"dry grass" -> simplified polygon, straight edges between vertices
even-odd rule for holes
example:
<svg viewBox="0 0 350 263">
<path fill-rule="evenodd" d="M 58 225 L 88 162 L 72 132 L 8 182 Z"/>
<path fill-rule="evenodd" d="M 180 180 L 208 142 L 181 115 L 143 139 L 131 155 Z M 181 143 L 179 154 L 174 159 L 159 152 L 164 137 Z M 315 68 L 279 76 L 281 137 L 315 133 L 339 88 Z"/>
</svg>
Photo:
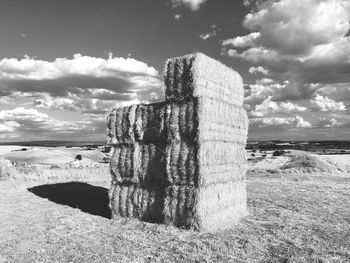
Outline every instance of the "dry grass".
<svg viewBox="0 0 350 263">
<path fill-rule="evenodd" d="M 97 167 L 90 167 L 78 166 L 73 168 L 68 165 L 61 166 L 57 165 L 42 165 L 30 164 L 23 162 L 17 162 L 14 164 L 6 160 L 0 160 L 0 180 L 9 180 L 19 182 L 48 182 L 52 183 L 56 182 L 75 181 L 110 181 L 110 176 L 108 168 L 108 164 L 101 164 Z"/>
<path fill-rule="evenodd" d="M 198 233 L 155 224 L 143 223 L 136 220 L 121 220 L 113 222 L 105 218 L 92 215 L 70 207 L 54 203 L 30 193 L 26 188 L 43 183 L 36 181 L 8 180 L 0 182 L 0 226 L 0 262 L 338 262 L 350 262 L 350 212 L 349 208 L 350 196 L 350 174 L 341 176 L 285 176 L 263 177 L 249 174 L 247 183 L 249 214 L 237 227 L 230 230 L 214 233 Z M 46 178 L 45 182 L 53 182 L 62 175 L 67 178 L 70 173 L 77 173 L 81 180 L 102 176 L 100 169 L 81 170 L 77 171 L 69 170 L 51 169 L 50 175 L 53 180 Z M 95 179 L 92 184 L 102 184 L 104 179 Z M 110 183 L 105 181 L 105 186 Z"/>
</svg>

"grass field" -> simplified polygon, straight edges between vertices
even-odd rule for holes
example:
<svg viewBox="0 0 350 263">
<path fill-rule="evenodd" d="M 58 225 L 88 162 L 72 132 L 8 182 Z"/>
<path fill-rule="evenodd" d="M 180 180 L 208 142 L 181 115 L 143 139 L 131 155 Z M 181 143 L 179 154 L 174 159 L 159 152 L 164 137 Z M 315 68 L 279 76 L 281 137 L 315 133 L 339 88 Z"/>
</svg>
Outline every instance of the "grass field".
<svg viewBox="0 0 350 263">
<path fill-rule="evenodd" d="M 336 175 L 319 174 L 305 175 L 257 173 L 253 172 L 248 173 L 248 202 L 250 214 L 238 225 L 229 230 L 215 233 L 198 233 L 155 224 L 151 224 L 129 219 L 122 219 L 111 222 L 107 214 L 102 212 L 107 208 L 107 190 L 109 183 L 108 166 L 98 168 L 70 169 L 51 169 L 40 173 L 39 179 L 27 172 L 27 177 L 32 179 L 23 180 L 23 175 L 15 179 L 7 178 L 0 181 L 0 262 L 338 262 L 350 262 L 350 174 Z M 82 183 L 68 183 L 74 181 Z"/>
</svg>

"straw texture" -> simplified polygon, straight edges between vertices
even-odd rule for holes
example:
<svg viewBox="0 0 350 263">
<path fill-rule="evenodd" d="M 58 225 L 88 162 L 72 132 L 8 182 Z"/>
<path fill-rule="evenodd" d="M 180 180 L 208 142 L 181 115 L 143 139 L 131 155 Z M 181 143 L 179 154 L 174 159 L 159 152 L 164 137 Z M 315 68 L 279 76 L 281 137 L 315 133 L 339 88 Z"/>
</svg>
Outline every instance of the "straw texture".
<svg viewBox="0 0 350 263">
<path fill-rule="evenodd" d="M 245 151 L 248 129 L 248 120 L 246 112 L 243 108 L 243 81 L 237 72 L 200 53 L 167 60 L 165 68 L 166 101 L 149 105 L 141 104 L 112 110 L 107 118 L 107 143 L 113 147 L 113 153 L 110 162 L 110 170 L 112 177 L 112 186 L 110 192 L 110 204 L 113 216 L 134 217 L 153 222 L 162 222 L 186 229 L 209 230 L 227 228 L 247 213 L 246 185 L 245 178 L 247 166 Z"/>
<path fill-rule="evenodd" d="M 245 180 L 237 180 L 228 182 L 215 184 L 200 188 L 185 186 L 170 186 L 165 189 L 164 218 L 165 223 L 174 225 L 182 228 L 200 230 L 209 230 L 224 229 L 233 224 L 243 216 L 247 215 L 247 208 L 246 204 L 247 200 L 246 193 L 246 184 Z"/>
<path fill-rule="evenodd" d="M 200 97 L 207 97 L 222 100 L 223 102 L 239 106 L 242 106 L 244 95 L 242 79 L 239 74 L 221 63 L 201 53 L 193 54 L 167 60 L 165 68 L 165 79 L 164 79 L 166 87 L 165 95 L 167 100 L 179 101 L 187 98 Z"/>
<path fill-rule="evenodd" d="M 124 144 L 116 145 L 110 161 L 110 170 L 113 181 L 119 182 L 140 183 L 163 182 L 165 169 L 163 156 L 164 154 L 164 145 L 160 144 L 149 144 L 135 143 L 133 144 Z"/>
<path fill-rule="evenodd" d="M 145 104 L 134 105 L 129 107 L 114 109 L 108 114 L 107 121 L 107 144 L 113 145 L 122 144 L 130 144 L 135 142 L 152 143 L 160 142 L 165 140 L 164 125 L 165 102 L 161 102 L 147 105 Z"/>
<path fill-rule="evenodd" d="M 164 195 L 164 187 L 156 184 L 148 184 L 140 186 L 138 185 L 126 183 L 113 183 L 110 192 L 110 205 L 112 212 L 113 217 L 135 217 L 143 220 L 149 222 L 163 222 L 163 217 L 162 213 L 164 205 L 163 203 Z"/>
</svg>

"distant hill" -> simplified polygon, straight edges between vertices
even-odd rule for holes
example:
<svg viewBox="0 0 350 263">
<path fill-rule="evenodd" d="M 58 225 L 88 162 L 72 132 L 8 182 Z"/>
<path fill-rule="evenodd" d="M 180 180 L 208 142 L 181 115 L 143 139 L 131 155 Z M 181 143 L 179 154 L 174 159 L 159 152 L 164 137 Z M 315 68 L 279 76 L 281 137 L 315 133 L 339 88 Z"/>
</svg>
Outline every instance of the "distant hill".
<svg viewBox="0 0 350 263">
<path fill-rule="evenodd" d="M 29 146 L 35 146 L 52 147 L 56 147 L 65 146 L 70 145 L 68 146 L 73 146 L 77 147 L 85 145 L 105 145 L 105 142 L 101 141 L 26 141 L 24 142 L 0 142 L 0 145 L 10 145 Z"/>
</svg>

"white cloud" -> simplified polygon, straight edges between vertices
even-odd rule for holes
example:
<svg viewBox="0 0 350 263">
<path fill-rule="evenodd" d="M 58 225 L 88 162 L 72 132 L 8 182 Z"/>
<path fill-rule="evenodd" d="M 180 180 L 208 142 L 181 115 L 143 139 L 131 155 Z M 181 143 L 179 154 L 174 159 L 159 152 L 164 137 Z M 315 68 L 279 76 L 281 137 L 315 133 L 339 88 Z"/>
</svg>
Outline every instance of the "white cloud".
<svg viewBox="0 0 350 263">
<path fill-rule="evenodd" d="M 256 80 L 256 84 L 249 85 L 250 91 L 246 96 L 244 102 L 250 106 L 247 108 L 253 108 L 257 105 L 260 104 L 269 97 L 272 96 L 271 100 L 277 102 L 284 102 L 288 100 L 294 101 L 302 99 L 307 99 L 312 98 L 314 92 L 320 88 L 320 85 L 310 84 L 298 85 L 293 82 L 285 81 L 284 83 L 280 83 L 272 82 L 271 79 L 266 78 Z"/>
<path fill-rule="evenodd" d="M 304 112 L 308 109 L 305 107 L 299 106 L 290 102 L 276 102 L 272 101 L 272 96 L 269 96 L 268 98 L 264 100 L 261 104 L 257 105 L 256 104 L 255 110 L 251 111 L 250 115 L 254 117 L 262 117 L 268 115 L 266 114 L 275 113 L 279 113 L 290 114 L 295 113 Z"/>
<path fill-rule="evenodd" d="M 44 120 L 48 118 L 48 115 L 44 113 L 40 112 L 35 109 L 20 107 L 10 110 L 4 110 L 0 111 L 0 120 L 5 121 L 15 121 L 28 120 L 37 121 L 39 122 Z"/>
<path fill-rule="evenodd" d="M 338 126 L 341 124 L 334 118 L 321 118 L 317 124 L 316 123 L 315 127 L 320 128 L 333 128 Z"/>
<path fill-rule="evenodd" d="M 221 31 L 221 28 L 219 28 L 214 24 L 213 23 L 210 27 L 210 32 L 206 33 L 202 33 L 198 36 L 203 40 L 205 40 L 215 37 L 217 35 L 217 31 Z"/>
<path fill-rule="evenodd" d="M 49 94 L 45 93 L 41 93 L 39 99 L 34 100 L 33 104 L 38 108 L 43 108 L 57 110 L 66 110 L 77 111 L 79 108 L 77 101 L 70 98 L 63 98 L 57 97 L 59 98 L 51 97 Z"/>
<path fill-rule="evenodd" d="M 57 58 L 52 62 L 34 59 L 27 56 L 23 59 L 19 60 L 13 58 L 9 59 L 5 58 L 0 61 L 1 77 L 5 79 L 10 77 L 14 78 L 19 77 L 26 79 L 52 79 L 62 77 L 69 75 L 90 75 L 96 77 L 115 77 L 122 73 L 128 73 L 138 75 L 144 75 L 153 77 L 157 77 L 158 73 L 153 67 L 149 67 L 146 63 L 136 60 L 132 58 L 110 57 L 107 59 L 84 56 L 78 54 L 74 54 L 73 59 Z"/>
<path fill-rule="evenodd" d="M 255 84 L 250 84 L 251 91 L 245 99 L 246 107 L 250 112 L 251 116 L 265 116 L 271 113 L 286 113 L 292 109 L 297 112 L 304 112 L 299 108 L 292 108 L 298 105 L 291 101 L 303 100 L 303 105 L 310 105 L 309 109 L 324 112 L 340 111 L 345 113 L 346 107 L 344 101 L 348 100 L 347 89 L 350 84 L 350 38 L 348 33 L 350 29 L 350 2 L 346 0 L 308 0 L 302 1 L 284 0 L 276 1 L 272 0 L 262 1 L 246 0 L 245 5 L 255 5 L 244 19 L 243 26 L 250 31 L 248 34 L 223 41 L 224 50 L 223 54 L 248 62 L 252 66 L 249 70 L 250 74 L 264 73 L 268 72 L 268 78 L 262 78 L 255 80 Z M 267 71 L 257 69 L 261 67 Z M 315 95 L 316 92 L 322 95 Z"/>
<path fill-rule="evenodd" d="M 85 118 L 85 120 L 79 121 L 71 121 L 73 122 L 59 120 L 51 117 L 47 114 L 32 108 L 17 107 L 13 109 L 0 111 L 0 122 L 1 124 L 0 129 L 3 133 L 1 138 L 15 138 L 23 140 L 42 140 L 55 138 L 56 139 L 62 138 L 67 139 L 80 138 L 85 137 L 87 140 L 90 136 L 98 134 L 99 138 L 103 139 L 105 128 L 105 118 Z"/>
<path fill-rule="evenodd" d="M 81 112 L 86 115 L 97 114 L 103 115 L 111 108 L 119 104 L 128 103 L 148 99 L 150 93 L 156 93 L 160 99 L 163 98 L 162 83 L 159 79 L 157 71 L 143 62 L 130 58 L 117 58 L 110 54 L 108 59 L 99 58 L 84 56 L 77 54 L 72 59 L 58 58 L 51 62 L 31 58 L 27 56 L 23 59 L 4 59 L 0 60 L 0 103 L 7 104 L 16 104 L 16 102 L 21 101 L 21 106 L 26 106 L 54 110 L 65 110 Z"/>
<path fill-rule="evenodd" d="M 26 56 L 22 59 L 6 58 L 0 60 L 0 106 L 6 104 L 9 109 L 0 111 L 1 139 L 14 138 L 22 138 L 26 140 L 63 139 L 96 139 L 103 140 L 105 133 L 105 115 L 112 107 L 120 107 L 139 103 L 144 100 L 157 97 L 159 101 L 164 97 L 162 83 L 156 70 L 145 63 L 132 58 L 116 58 L 111 53 L 107 59 L 93 57 L 76 54 L 72 59 L 58 58 L 52 61 L 46 61 Z M 62 110 L 75 112 L 70 119 L 75 119 L 81 114 L 81 120 L 75 121 L 65 121 Z M 57 119 L 50 116 L 52 110 L 56 111 L 54 116 L 61 116 Z"/>
<path fill-rule="evenodd" d="M 248 47 L 254 47 L 255 45 L 255 43 L 261 36 L 260 32 L 254 32 L 244 36 L 239 36 L 232 39 L 223 40 L 222 45 L 225 46 L 244 47 L 250 46 Z"/>
<path fill-rule="evenodd" d="M 158 73 L 154 68 L 149 66 L 145 63 L 131 58 L 118 58 L 110 56 L 108 59 L 97 58 L 75 54 L 72 59 L 58 58 L 51 62 L 26 57 L 20 60 L 12 58 L 0 60 L 0 91 L 7 91 L 5 90 L 28 92 L 47 92 L 55 96 L 66 96 L 68 91 L 74 91 L 76 87 L 83 89 L 89 89 L 101 88 L 111 90 L 117 92 L 131 92 L 143 90 L 151 90 L 159 88 L 162 84 L 158 78 Z"/>
<path fill-rule="evenodd" d="M 206 40 L 216 35 L 217 34 L 207 33 L 202 33 L 198 36 L 203 40 Z"/>
<path fill-rule="evenodd" d="M 316 94 L 316 96 L 312 101 L 311 99 L 311 104 L 315 110 L 324 111 L 322 112 L 335 111 L 346 111 L 346 108 L 343 102 L 337 102 L 325 96 L 322 96 L 318 94 Z"/>
<path fill-rule="evenodd" d="M 0 124 L 0 133 L 6 133 L 4 132 L 9 133 L 14 132 L 20 125 L 20 124 L 14 121 L 5 121 L 1 123 Z"/>
<path fill-rule="evenodd" d="M 273 79 L 269 78 L 260 78 L 262 79 L 257 79 L 256 82 L 257 85 L 269 85 L 276 84 L 276 83 Z"/>
<path fill-rule="evenodd" d="M 299 85 L 315 83 L 350 83 L 350 37 L 347 33 L 350 29 L 350 2 L 346 0 L 308 0 L 302 1 L 282 0 L 278 1 L 269 0 L 265 1 L 256 1 L 256 6 L 244 19 L 243 26 L 250 30 L 249 34 L 222 41 L 226 51 L 222 53 L 234 58 L 238 58 L 263 67 L 269 70 L 271 76 L 277 80 L 289 80 Z M 247 1 L 250 3 L 255 1 Z"/>
<path fill-rule="evenodd" d="M 261 66 L 257 66 L 259 67 L 250 67 L 248 71 L 250 72 L 248 73 L 255 74 L 259 74 L 259 73 L 264 75 L 268 75 L 269 73 L 268 69 L 265 68 Z"/>
<path fill-rule="evenodd" d="M 328 84 L 324 85 L 318 89 L 318 93 L 323 96 L 331 97 L 331 98 L 336 100 L 337 101 L 350 102 L 350 84 L 348 83 L 336 83 L 334 84 Z"/>
<path fill-rule="evenodd" d="M 150 101 L 156 101 L 160 99 L 158 94 L 154 92 L 153 92 L 151 93 L 150 94 Z"/>
<path fill-rule="evenodd" d="M 246 50 L 243 52 L 239 53 L 234 49 L 229 49 L 226 53 L 228 56 L 245 60 L 252 63 L 265 63 L 263 64 L 267 65 L 270 63 L 275 63 L 279 62 L 280 59 L 278 53 L 272 50 L 267 49 L 262 47 L 258 47 L 256 48 L 250 48 Z"/>
<path fill-rule="evenodd" d="M 296 128 L 309 128 L 313 126 L 309 123 L 310 122 L 304 120 L 303 117 L 299 116 L 296 116 L 294 122 Z"/>
<path fill-rule="evenodd" d="M 307 54 L 316 46 L 332 43 L 336 39 L 342 38 L 348 32 L 350 16 L 348 8 L 350 3 L 346 0 L 308 0 L 302 1 L 283 0 L 279 1 L 268 1 L 258 6 L 258 11 L 247 14 L 242 25 L 253 32 L 245 36 L 235 38 L 224 42 L 236 47 L 249 47 L 262 46 L 277 51 L 282 54 L 299 55 L 301 56 Z"/>
<path fill-rule="evenodd" d="M 181 14 L 175 14 L 174 17 L 175 20 L 178 21 L 184 16 Z"/>
<path fill-rule="evenodd" d="M 189 8 L 193 11 L 198 11 L 200 8 L 207 0 L 171 0 L 173 7 L 177 7 L 181 5 L 183 5 Z"/>
<path fill-rule="evenodd" d="M 313 126 L 307 121 L 302 118 L 304 117 L 298 116 L 294 116 L 296 117 L 284 118 L 278 117 L 260 118 L 256 118 L 250 119 L 251 126 L 253 126 L 253 129 L 259 128 L 270 127 L 278 127 L 283 129 L 296 128 L 309 128 Z"/>
</svg>

